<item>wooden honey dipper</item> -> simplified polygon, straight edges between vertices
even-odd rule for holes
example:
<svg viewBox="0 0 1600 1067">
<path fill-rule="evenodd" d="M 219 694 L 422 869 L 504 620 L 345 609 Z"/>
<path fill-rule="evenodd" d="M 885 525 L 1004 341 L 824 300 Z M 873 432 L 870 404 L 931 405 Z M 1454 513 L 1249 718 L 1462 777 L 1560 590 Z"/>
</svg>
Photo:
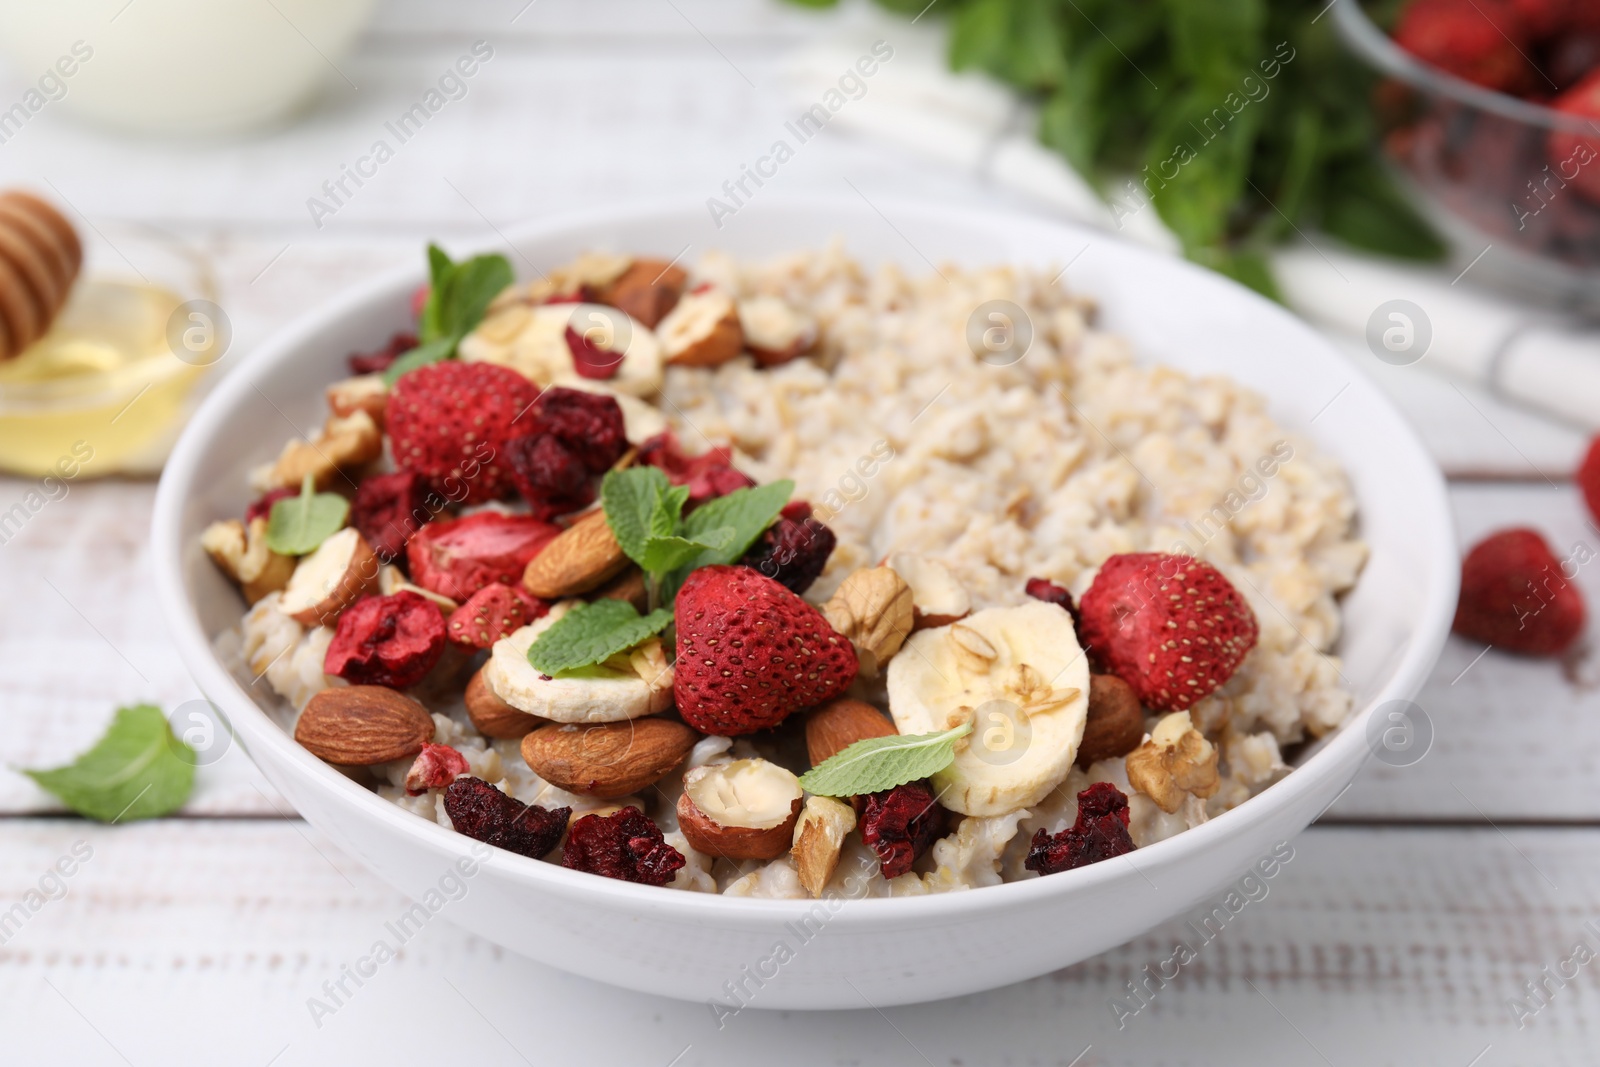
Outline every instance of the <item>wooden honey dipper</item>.
<svg viewBox="0 0 1600 1067">
<path fill-rule="evenodd" d="M 46 333 L 70 292 L 82 263 L 82 247 L 73 225 L 49 203 L 24 191 L 12 190 L 0 194 L 0 360 L 15 357 Z"/>
</svg>

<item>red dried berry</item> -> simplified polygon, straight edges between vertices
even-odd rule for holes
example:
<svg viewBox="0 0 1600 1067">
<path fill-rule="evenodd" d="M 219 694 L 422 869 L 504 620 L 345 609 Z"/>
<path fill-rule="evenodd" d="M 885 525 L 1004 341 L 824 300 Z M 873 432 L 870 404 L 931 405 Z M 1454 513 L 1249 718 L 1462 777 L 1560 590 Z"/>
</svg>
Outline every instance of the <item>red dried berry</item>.
<svg viewBox="0 0 1600 1067">
<path fill-rule="evenodd" d="M 830 626 L 823 614 L 782 585 L 746 567 L 714 565 L 691 571 L 675 601 L 676 649 L 674 692 L 677 709 L 686 723 L 704 733 L 733 737 L 773 727 L 794 711 L 823 703 L 842 694 L 854 679 L 859 667 L 853 646 Z"/>
<path fill-rule="evenodd" d="M 530 414 L 536 431 L 553 433 L 562 443 L 575 452 L 591 474 L 602 475 L 617 462 L 628 449 L 624 417 L 618 401 L 614 397 L 568 388 L 554 387 L 545 391 Z"/>
<path fill-rule="evenodd" d="M 1514 92 L 1526 86 L 1530 70 L 1524 55 L 1531 39 L 1517 10 L 1505 0 L 1413 0 L 1401 15 L 1393 36 L 1398 45 L 1435 67 L 1485 87 Z"/>
<path fill-rule="evenodd" d="M 474 777 L 458 777 L 447 786 L 445 794 L 445 810 L 455 830 L 479 841 L 536 859 L 544 857 L 559 843 L 571 813 L 570 807 L 546 809 L 536 805 L 527 805 L 501 791 L 489 783 Z"/>
<path fill-rule="evenodd" d="M 430 789 L 446 788 L 458 775 L 469 773 L 469 765 L 464 755 L 451 746 L 424 742 L 422 749 L 406 774 L 405 787 L 408 795 L 417 796 Z"/>
<path fill-rule="evenodd" d="M 1128 831 L 1130 816 L 1127 797 L 1111 783 L 1098 782 L 1079 792 L 1077 816 L 1073 826 L 1053 836 L 1041 828 L 1034 834 L 1024 868 L 1043 874 L 1052 874 L 1080 867 L 1134 851 L 1136 847 Z"/>
<path fill-rule="evenodd" d="M 352 683 L 378 685 L 399 689 L 418 684 L 439 661 L 445 645 L 445 625 L 439 606 L 417 593 L 406 590 L 387 596 L 372 596 L 358 601 L 340 614 L 334 636 L 325 655 L 324 672 Z"/>
<path fill-rule="evenodd" d="M 582 378 L 593 380 L 606 380 L 615 376 L 621 365 L 623 353 L 601 347 L 569 325 L 565 331 L 565 340 L 573 359 L 575 372 Z"/>
<path fill-rule="evenodd" d="M 455 600 L 466 601 L 479 590 L 494 583 L 518 585 L 527 563 L 562 531 L 560 527 L 533 517 L 485 511 L 457 520 L 433 521 L 413 535 L 406 549 L 412 580 L 422 587 Z"/>
<path fill-rule="evenodd" d="M 390 563 L 403 558 L 409 538 L 436 513 L 427 506 L 427 490 L 421 478 L 414 471 L 400 471 L 393 473 L 368 477 L 361 482 L 351 505 L 350 520 L 382 563 Z"/>
<path fill-rule="evenodd" d="M 1544 538 L 1535 529 L 1517 528 L 1494 533 L 1473 547 L 1463 562 L 1460 595 L 1453 626 L 1457 633 L 1507 651 L 1533 656 L 1559 655 L 1572 645 L 1584 626 L 1586 611 L 1583 597 Z"/>
<path fill-rule="evenodd" d="M 1058 584 L 1042 578 L 1029 578 L 1025 585 L 1025 594 L 1030 597 L 1060 606 L 1068 612 L 1073 619 L 1075 628 L 1081 629 L 1082 623 L 1078 608 L 1070 592 Z"/>
<path fill-rule="evenodd" d="M 743 488 L 753 487 L 757 484 L 752 478 L 730 466 L 712 466 L 694 475 L 685 483 L 690 491 L 684 511 L 688 513 L 708 501 Z"/>
<path fill-rule="evenodd" d="M 1078 637 L 1097 663 L 1129 684 L 1147 708 L 1183 711 L 1216 690 L 1229 679 L 1256 642 L 1259 628 L 1248 603 L 1215 567 L 1194 557 L 1153 553 L 1115 555 L 1106 560 L 1079 604 Z"/>
<path fill-rule="evenodd" d="M 383 347 L 366 353 L 352 353 L 348 358 L 349 369 L 353 375 L 366 375 L 385 371 L 400 355 L 418 346 L 418 340 L 415 335 L 405 332 L 396 332 Z"/>
<path fill-rule="evenodd" d="M 639 462 L 660 468 L 673 484 L 690 486 L 691 494 L 685 506 L 685 514 L 708 500 L 740 488 L 755 485 L 754 481 L 732 467 L 730 447 L 716 447 L 698 455 L 688 456 L 682 452 L 673 433 L 666 431 L 644 441 L 639 448 Z"/>
<path fill-rule="evenodd" d="M 495 582 L 481 589 L 451 614 L 445 623 L 449 639 L 456 644 L 474 648 L 489 648 L 498 640 L 546 614 L 549 609 L 548 603 L 531 595 L 520 587 Z"/>
<path fill-rule="evenodd" d="M 656 824 L 636 808 L 629 806 L 607 816 L 592 814 L 580 818 L 570 827 L 563 857 L 563 867 L 626 881 L 657 886 L 665 885 L 686 862 L 683 855 L 664 841 L 662 832 Z"/>
<path fill-rule="evenodd" d="M 270 490 L 247 507 L 244 517 L 246 527 L 256 518 L 270 518 L 270 512 L 273 504 L 282 499 L 299 495 L 300 491 L 299 487 L 291 488 L 278 488 Z"/>
<path fill-rule="evenodd" d="M 532 517 L 547 520 L 579 510 L 592 503 L 596 495 L 592 477 L 579 455 L 553 434 L 546 432 L 512 439 L 506 444 L 505 455 L 513 482 L 528 504 Z"/>
<path fill-rule="evenodd" d="M 836 537 L 829 527 L 811 517 L 799 522 L 781 515 L 747 552 L 740 562 L 771 578 L 797 594 L 802 593 L 819 577 L 836 545 Z"/>
<path fill-rule="evenodd" d="M 418 368 L 399 378 L 386 405 L 386 422 L 395 463 L 399 468 L 417 472 L 429 486 L 454 502 L 469 503 L 501 498 L 512 486 L 501 452 L 507 439 L 523 430 L 518 421 L 539 396 L 539 389 L 518 373 L 497 365 L 450 360 Z"/>
<path fill-rule="evenodd" d="M 881 872 L 885 878 L 894 878 L 909 871 L 914 861 L 925 852 L 942 833 L 944 826 L 944 809 L 937 804 L 933 792 L 925 783 L 918 782 L 901 785 L 887 791 L 865 795 L 861 799 L 863 806 L 861 822 L 863 840 L 879 858 Z"/>
</svg>

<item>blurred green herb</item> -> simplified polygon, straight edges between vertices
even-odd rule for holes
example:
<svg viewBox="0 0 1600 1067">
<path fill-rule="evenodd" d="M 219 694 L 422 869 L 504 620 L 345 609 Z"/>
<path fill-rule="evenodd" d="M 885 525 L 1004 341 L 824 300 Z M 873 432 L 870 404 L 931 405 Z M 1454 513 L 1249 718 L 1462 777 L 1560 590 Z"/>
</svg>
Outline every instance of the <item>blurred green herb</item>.
<svg viewBox="0 0 1600 1067">
<path fill-rule="evenodd" d="M 505 257 L 497 254 L 481 255 L 456 264 L 438 245 L 429 244 L 428 249 L 430 276 L 429 295 L 419 316 L 418 327 L 419 346 L 399 357 L 384 373 L 385 382 L 392 386 L 402 375 L 420 367 L 452 358 L 459 342 L 479 324 L 493 299 L 514 281 L 512 269 Z"/>
<path fill-rule="evenodd" d="M 1379 132 L 1370 102 L 1375 76 L 1339 42 L 1325 0 L 937 0 L 878 0 L 891 10 L 946 16 L 950 23 L 949 58 L 952 68 L 984 70 L 1035 99 L 1040 107 L 1039 138 L 1098 186 L 1118 220 L 1152 207 L 1182 242 L 1187 257 L 1276 296 L 1265 256 L 1271 245 L 1317 228 L 1357 247 L 1404 258 L 1438 259 L 1445 247 L 1390 182 L 1378 159 Z M 832 6 L 831 0 L 793 0 L 814 7 Z"/>
<path fill-rule="evenodd" d="M 70 764 L 52 769 L 28 769 L 23 772 L 77 813 L 102 822 L 116 823 L 166 815 L 183 805 L 192 790 L 196 762 L 194 750 L 173 734 L 159 707 L 143 704 L 118 709 L 111 726 L 95 745 Z"/>
</svg>

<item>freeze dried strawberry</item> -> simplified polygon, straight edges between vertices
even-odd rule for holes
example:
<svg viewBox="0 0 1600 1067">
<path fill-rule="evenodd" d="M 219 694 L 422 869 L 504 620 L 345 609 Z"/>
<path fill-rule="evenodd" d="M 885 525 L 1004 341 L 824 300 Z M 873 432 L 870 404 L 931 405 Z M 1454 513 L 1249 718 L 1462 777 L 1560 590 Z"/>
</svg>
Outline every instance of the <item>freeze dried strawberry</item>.
<svg viewBox="0 0 1600 1067">
<path fill-rule="evenodd" d="M 1146 708 L 1183 711 L 1227 682 L 1257 640 L 1258 624 L 1246 601 L 1215 567 L 1192 557 L 1154 553 L 1115 555 L 1106 560 L 1080 604 L 1079 638 L 1101 665 L 1131 685 Z"/>
<path fill-rule="evenodd" d="M 742 565 L 756 570 L 797 594 L 802 593 L 820 576 L 837 542 L 836 536 L 828 526 L 810 517 L 798 521 L 781 515 L 761 536 L 740 561 Z"/>
<path fill-rule="evenodd" d="M 1402 14 L 1393 35 L 1398 45 L 1435 67 L 1488 88 L 1515 92 L 1528 83 L 1529 65 L 1523 54 L 1531 39 L 1521 16 L 1507 0 L 1414 0 Z"/>
<path fill-rule="evenodd" d="M 529 594 L 520 587 L 496 582 L 481 589 L 451 614 L 445 623 L 449 640 L 460 645 L 476 648 L 489 648 L 498 640 L 546 614 L 550 608 L 546 602 Z"/>
<path fill-rule="evenodd" d="M 458 777 L 445 788 L 445 809 L 454 829 L 479 841 L 536 859 L 542 858 L 557 846 L 572 811 L 569 807 L 546 809 L 536 805 L 527 805 L 501 791 L 489 783 L 474 777 Z"/>
<path fill-rule="evenodd" d="M 1567 131 L 1554 131 L 1549 134 L 1546 143 L 1546 153 L 1550 168 L 1587 200 L 1600 203 L 1600 136 L 1589 136 Z M 1557 111 L 1586 120 L 1600 128 L 1600 70 L 1595 70 L 1574 87 L 1556 98 L 1552 105 Z"/>
<path fill-rule="evenodd" d="M 406 590 L 387 596 L 364 597 L 340 613 L 336 631 L 325 654 L 324 672 L 355 684 L 380 685 L 400 689 L 419 683 L 440 660 L 445 644 L 445 624 L 439 606 L 419 594 Z"/>
<path fill-rule="evenodd" d="M 894 878 L 909 871 L 916 858 L 922 855 L 943 832 L 944 810 L 938 805 L 930 788 L 921 781 L 898 786 L 890 790 L 862 797 L 861 825 L 863 841 L 879 857 L 881 874 L 886 878 Z"/>
<path fill-rule="evenodd" d="M 1463 561 L 1460 595 L 1453 626 L 1456 633 L 1504 650 L 1532 656 L 1554 656 L 1569 648 L 1584 626 L 1586 611 L 1583 596 L 1571 581 L 1577 566 L 1570 575 L 1541 535 L 1533 529 L 1515 528 L 1494 533 L 1474 546 Z"/>
<path fill-rule="evenodd" d="M 387 426 L 395 463 L 402 469 L 415 471 L 432 487 L 454 502 L 468 503 L 499 499 L 512 487 L 500 453 L 507 439 L 522 429 L 515 423 L 539 396 L 539 389 L 518 373 L 496 365 L 450 360 L 418 368 L 399 378 L 387 403 Z"/>
<path fill-rule="evenodd" d="M 470 768 L 466 759 L 458 750 L 450 746 L 424 742 L 422 749 L 406 774 L 405 787 L 408 795 L 417 796 L 430 789 L 446 788 L 460 775 L 468 773 Z"/>
<path fill-rule="evenodd" d="M 1024 864 L 1026 869 L 1043 874 L 1052 874 L 1080 867 L 1134 851 L 1136 847 L 1128 831 L 1130 813 L 1126 796 L 1111 783 L 1100 781 L 1079 792 L 1077 798 L 1078 810 L 1074 825 L 1052 836 L 1042 828 L 1036 831 Z"/>
<path fill-rule="evenodd" d="M 246 510 L 244 517 L 244 523 L 247 527 L 255 518 L 269 518 L 272 506 L 279 500 L 300 495 L 300 487 L 271 489 L 249 505 Z"/>
<path fill-rule="evenodd" d="M 351 505 L 350 520 L 383 564 L 393 562 L 404 557 L 410 537 L 435 514 L 426 504 L 426 489 L 420 477 L 413 471 L 399 471 L 393 473 L 368 477 L 360 483 Z"/>
<path fill-rule="evenodd" d="M 414 534 L 406 548 L 412 580 L 419 586 L 458 601 L 465 601 L 485 586 L 495 583 L 518 585 L 526 563 L 561 532 L 561 527 L 532 517 L 485 511 L 461 519 L 431 522 Z"/>
<path fill-rule="evenodd" d="M 594 501 L 596 493 L 592 477 L 579 455 L 552 433 L 539 433 L 511 439 L 505 446 L 505 457 L 514 484 L 527 503 L 533 518 L 547 520 L 580 510 Z"/>
<path fill-rule="evenodd" d="M 353 376 L 384 372 L 400 355 L 418 346 L 418 339 L 413 333 L 397 332 L 390 339 L 387 344 L 380 348 L 367 353 L 352 353 L 348 358 L 348 365 Z"/>
<path fill-rule="evenodd" d="M 660 827 L 635 807 L 627 806 L 610 815 L 589 814 L 579 819 L 570 827 L 563 857 L 563 867 L 626 881 L 657 886 L 665 885 L 686 862 L 683 855 L 665 842 Z"/>
<path fill-rule="evenodd" d="M 575 372 L 582 378 L 594 380 L 606 380 L 615 376 L 621 365 L 623 353 L 601 347 L 569 325 L 565 331 L 565 340 L 573 359 Z"/>
<path fill-rule="evenodd" d="M 821 613 L 782 585 L 748 567 L 716 565 L 692 571 L 675 599 L 676 663 L 674 691 L 678 711 L 685 722 L 704 733 L 734 737 L 774 726 L 794 711 L 823 703 L 842 694 L 856 675 L 859 663 L 851 643 L 833 630 Z"/>
</svg>

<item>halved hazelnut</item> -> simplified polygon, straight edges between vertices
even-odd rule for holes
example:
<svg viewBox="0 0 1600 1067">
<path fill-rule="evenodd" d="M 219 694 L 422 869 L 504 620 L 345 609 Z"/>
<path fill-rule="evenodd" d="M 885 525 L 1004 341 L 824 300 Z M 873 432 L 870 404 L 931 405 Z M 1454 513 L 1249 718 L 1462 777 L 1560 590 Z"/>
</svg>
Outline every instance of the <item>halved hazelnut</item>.
<svg viewBox="0 0 1600 1067">
<path fill-rule="evenodd" d="M 326 539 L 315 551 L 301 559 L 281 596 L 280 610 L 305 626 L 333 625 L 344 608 L 377 589 L 380 565 L 374 552 L 354 527 L 346 527 Z"/>
<path fill-rule="evenodd" d="M 760 759 L 744 759 L 721 765 L 694 767 L 684 775 L 684 790 L 677 807 L 680 830 L 697 851 L 738 861 L 747 859 L 772 860 L 790 849 L 804 794 L 796 776 L 776 764 Z"/>
<path fill-rule="evenodd" d="M 757 296 L 738 302 L 738 313 L 747 348 L 759 365 L 774 366 L 793 360 L 811 350 L 816 344 L 818 333 L 816 321 L 777 296 Z"/>
<path fill-rule="evenodd" d="M 691 366 L 715 366 L 737 357 L 744 347 L 744 336 L 737 308 L 731 296 L 717 289 L 706 289 L 685 295 L 657 327 L 662 353 L 668 363 Z"/>
<path fill-rule="evenodd" d="M 519 739 L 545 724 L 548 720 L 520 711 L 502 699 L 484 677 L 484 668 L 474 673 L 465 690 L 464 702 L 469 717 L 479 732 L 492 739 Z"/>
<path fill-rule="evenodd" d="M 1117 676 L 1091 673 L 1089 697 L 1085 724 L 1075 761 L 1077 766 L 1085 770 L 1094 762 L 1126 755 L 1139 747 L 1144 735 L 1144 714 L 1138 699 L 1131 686 Z"/>
<path fill-rule="evenodd" d="M 886 564 L 899 575 L 911 589 L 915 630 L 944 626 L 959 620 L 972 612 L 970 595 L 950 570 L 938 560 L 905 552 L 896 552 L 887 557 Z"/>
<path fill-rule="evenodd" d="M 801 883 L 811 897 L 819 898 L 836 869 L 845 837 L 857 824 L 856 814 L 851 805 L 830 797 L 812 796 L 807 798 L 795 829 L 791 851 Z"/>
<path fill-rule="evenodd" d="M 283 589 L 295 570 L 295 558 L 270 551 L 266 544 L 265 534 L 267 523 L 265 518 L 257 517 L 246 527 L 238 519 L 213 522 L 202 534 L 201 545 L 222 570 L 240 584 L 241 590 L 247 602 L 252 605 L 270 593 Z"/>
</svg>

